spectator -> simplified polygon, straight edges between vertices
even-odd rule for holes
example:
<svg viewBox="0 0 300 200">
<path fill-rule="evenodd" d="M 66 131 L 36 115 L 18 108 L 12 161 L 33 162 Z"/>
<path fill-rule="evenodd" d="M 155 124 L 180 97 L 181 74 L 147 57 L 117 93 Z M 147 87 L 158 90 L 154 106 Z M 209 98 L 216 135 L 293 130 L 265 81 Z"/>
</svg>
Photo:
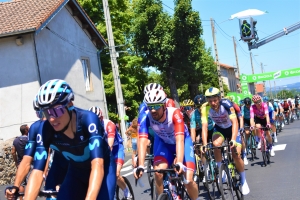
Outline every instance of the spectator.
<svg viewBox="0 0 300 200">
<path fill-rule="evenodd" d="M 137 132 L 138 125 L 138 121 L 136 117 L 132 122 L 130 126 L 126 132 L 124 133 L 127 135 L 128 141 L 132 141 L 128 144 L 127 148 L 132 148 L 132 165 L 135 166 L 134 158 L 136 154 L 137 150 L 137 146 L 138 130 Z"/>
<path fill-rule="evenodd" d="M 29 128 L 27 124 L 25 124 L 20 126 L 20 131 L 22 135 L 19 137 L 15 138 L 15 141 L 14 139 L 12 149 L 11 151 L 13 159 L 15 163 L 15 166 L 18 168 L 19 165 L 22 160 L 24 154 L 25 148 L 25 146 L 28 140 L 28 136 Z M 28 177 L 26 177 L 22 183 L 19 189 L 19 192 L 24 192 L 24 186 L 26 185 Z"/>
<path fill-rule="evenodd" d="M 243 37 L 247 37 L 251 35 L 251 27 L 249 23 L 248 24 L 247 20 L 243 20 L 243 23 L 241 27 L 242 35 Z"/>
</svg>

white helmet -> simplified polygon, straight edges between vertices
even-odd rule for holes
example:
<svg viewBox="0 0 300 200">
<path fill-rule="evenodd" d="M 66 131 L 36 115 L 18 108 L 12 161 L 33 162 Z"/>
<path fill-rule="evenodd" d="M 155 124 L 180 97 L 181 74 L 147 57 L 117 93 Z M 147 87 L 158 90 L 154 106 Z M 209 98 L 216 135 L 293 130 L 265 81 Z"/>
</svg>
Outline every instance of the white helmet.
<svg viewBox="0 0 300 200">
<path fill-rule="evenodd" d="M 165 103 L 166 101 L 166 95 L 164 91 L 160 89 L 154 89 L 150 91 L 145 94 L 144 98 L 144 102 L 147 104 L 154 104 Z"/>
<path fill-rule="evenodd" d="M 35 95 L 34 99 L 33 100 L 33 107 L 35 111 L 40 111 L 40 110 L 37 100 L 38 102 L 38 95 Z"/>
<path fill-rule="evenodd" d="M 48 108 L 59 104 L 64 105 L 68 104 L 69 102 L 74 100 L 74 95 L 72 90 L 68 83 L 63 80 L 55 79 L 48 81 L 39 88 L 38 94 L 38 98 L 37 103 L 38 101 L 38 106 L 42 109 Z"/>
<path fill-rule="evenodd" d="M 90 111 L 96 114 L 99 118 L 103 116 L 101 108 L 94 106 L 90 108 L 89 107 L 89 111 Z"/>
<path fill-rule="evenodd" d="M 144 94 L 145 94 L 150 91 L 154 89 L 164 90 L 163 89 L 163 87 L 159 84 L 155 83 L 151 83 L 147 85 L 144 87 Z"/>
</svg>

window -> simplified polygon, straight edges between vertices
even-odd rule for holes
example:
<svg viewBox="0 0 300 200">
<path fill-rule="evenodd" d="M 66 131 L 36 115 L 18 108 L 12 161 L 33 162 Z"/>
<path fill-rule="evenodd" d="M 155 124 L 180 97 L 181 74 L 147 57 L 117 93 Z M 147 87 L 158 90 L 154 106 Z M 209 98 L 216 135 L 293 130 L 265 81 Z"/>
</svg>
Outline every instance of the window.
<svg viewBox="0 0 300 200">
<path fill-rule="evenodd" d="M 88 58 L 82 58 L 81 61 L 83 70 L 85 85 L 86 91 L 92 91 L 92 87 L 90 73 L 91 75 L 90 63 Z"/>
</svg>

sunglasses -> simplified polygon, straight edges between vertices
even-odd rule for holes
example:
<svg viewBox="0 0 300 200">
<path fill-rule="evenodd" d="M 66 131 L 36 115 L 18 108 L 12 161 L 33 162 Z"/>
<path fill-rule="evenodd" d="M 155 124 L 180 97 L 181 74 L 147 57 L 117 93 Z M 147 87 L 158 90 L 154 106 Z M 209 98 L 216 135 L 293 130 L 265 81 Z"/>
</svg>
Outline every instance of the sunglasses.
<svg viewBox="0 0 300 200">
<path fill-rule="evenodd" d="M 62 116 L 65 112 L 65 106 L 57 106 L 59 107 L 51 108 L 43 110 L 43 112 L 47 119 L 52 118 L 50 117 L 54 118 L 57 118 Z"/>
<path fill-rule="evenodd" d="M 191 106 L 185 106 L 184 109 L 186 111 L 191 110 Z"/>
<path fill-rule="evenodd" d="M 150 110 L 150 111 L 154 109 L 154 110 L 158 110 L 165 104 L 153 104 L 155 105 L 151 105 L 147 106 L 148 110 Z"/>
<path fill-rule="evenodd" d="M 256 104 L 260 104 L 261 102 L 261 100 L 258 101 L 253 103 Z"/>
</svg>

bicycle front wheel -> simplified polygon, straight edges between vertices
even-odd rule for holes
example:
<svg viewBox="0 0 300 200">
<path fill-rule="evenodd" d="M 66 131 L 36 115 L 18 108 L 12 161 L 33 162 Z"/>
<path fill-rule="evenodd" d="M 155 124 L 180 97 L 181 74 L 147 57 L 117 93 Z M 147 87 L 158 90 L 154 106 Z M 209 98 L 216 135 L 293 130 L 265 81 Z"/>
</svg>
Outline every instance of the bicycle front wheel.
<svg viewBox="0 0 300 200">
<path fill-rule="evenodd" d="M 131 199 L 130 196 L 128 199 L 128 196 L 126 197 L 123 190 L 117 185 L 116 190 L 116 199 L 118 200 L 129 199 L 133 200 L 135 199 L 134 197 L 134 193 L 131 185 L 129 181 L 126 177 L 122 176 L 123 179 L 125 183 L 126 187 L 129 191 L 131 195 Z"/>
<path fill-rule="evenodd" d="M 208 193 L 209 198 L 210 200 L 214 200 L 215 198 L 215 185 L 216 177 L 214 171 L 214 169 L 210 170 L 210 167 L 207 165 L 205 165 L 204 172 L 205 179 L 204 186 L 206 189 Z"/>
<path fill-rule="evenodd" d="M 233 188 L 231 175 L 230 175 L 228 167 L 223 163 L 222 163 L 219 170 L 219 175 L 218 179 L 219 183 L 218 185 L 219 185 L 220 192 L 223 200 L 234 200 L 233 193 Z"/>
<path fill-rule="evenodd" d="M 148 172 L 151 171 L 152 163 L 151 159 L 150 161 L 149 159 L 147 162 L 147 173 L 149 185 L 151 186 L 151 183 L 154 177 L 153 178 L 154 174 L 152 172 Z"/>
<path fill-rule="evenodd" d="M 261 139 L 261 150 L 263 159 L 263 163 L 266 167 L 267 165 L 267 159 L 266 146 L 266 142 L 265 138 L 263 139 Z"/>
<path fill-rule="evenodd" d="M 169 195 L 167 193 L 163 193 L 159 195 L 157 199 L 158 200 L 169 200 Z"/>
</svg>

